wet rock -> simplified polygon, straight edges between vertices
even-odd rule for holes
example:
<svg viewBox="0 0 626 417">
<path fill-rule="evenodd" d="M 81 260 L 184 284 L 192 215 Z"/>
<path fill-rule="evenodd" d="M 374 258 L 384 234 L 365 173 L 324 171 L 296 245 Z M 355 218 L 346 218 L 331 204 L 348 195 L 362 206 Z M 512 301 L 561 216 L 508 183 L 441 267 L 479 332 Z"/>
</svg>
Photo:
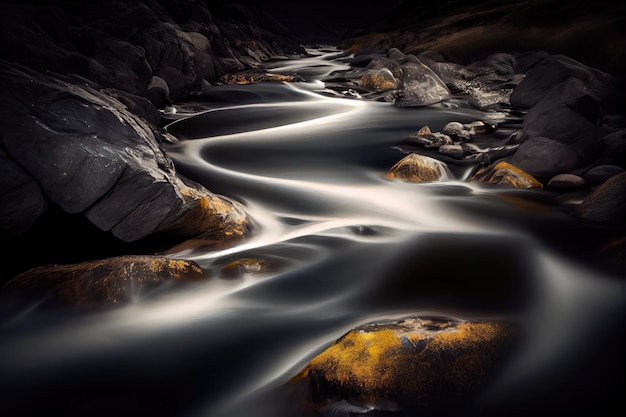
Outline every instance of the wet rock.
<svg viewBox="0 0 626 417">
<path fill-rule="evenodd" d="M 308 412 L 316 412 L 328 415 L 347 406 L 361 412 L 368 410 L 407 412 L 417 415 L 426 412 L 431 415 L 464 410 L 470 406 L 469 396 L 477 392 L 497 371 L 516 336 L 515 327 L 508 322 L 483 320 L 468 321 L 442 317 L 412 317 L 362 325 L 345 334 L 326 350 L 311 360 L 307 366 L 289 381 L 289 385 L 300 385 L 305 392 L 302 408 Z"/>
<path fill-rule="evenodd" d="M 241 258 L 230 262 L 221 268 L 221 276 L 228 278 L 233 278 L 240 277 L 245 274 L 257 274 L 267 270 L 268 266 L 268 262 L 264 259 L 260 258 Z"/>
<path fill-rule="evenodd" d="M 587 144 L 593 142 L 597 137 L 601 137 L 610 132 L 606 129 L 598 127 L 598 120 L 603 116 L 602 104 L 605 100 L 600 93 L 594 91 L 581 80 L 572 78 L 544 93 L 541 100 L 528 111 L 524 118 L 524 135 L 529 138 L 544 137 L 574 146 L 583 147 Z"/>
<path fill-rule="evenodd" d="M 438 148 L 444 145 L 452 144 L 452 140 L 449 136 L 439 132 L 432 132 L 428 126 L 424 126 L 415 134 L 410 136 L 409 139 L 410 141 L 418 144 L 426 148 Z"/>
<path fill-rule="evenodd" d="M 414 62 L 407 62 L 402 65 L 402 78 L 395 104 L 402 107 L 426 106 L 438 103 L 450 97 L 451 93 L 443 81 L 429 68 L 416 58 Z"/>
<path fill-rule="evenodd" d="M 425 182 L 444 181 L 452 178 L 452 174 L 444 163 L 436 159 L 415 153 L 411 153 L 403 158 L 391 168 L 387 174 L 387 178 L 392 180 L 396 179 L 408 182 L 414 182 L 418 183 Z"/>
<path fill-rule="evenodd" d="M 466 129 L 473 133 L 471 135 L 483 135 L 487 134 L 492 133 L 496 130 L 496 126 L 493 124 L 485 122 L 481 120 L 477 120 L 463 125 L 464 129 Z"/>
<path fill-rule="evenodd" d="M 389 69 L 385 68 L 372 73 L 368 73 L 364 75 L 361 79 L 361 85 L 366 89 L 372 91 L 378 92 L 391 90 L 395 89 L 398 85 L 398 80 L 394 76 Z"/>
<path fill-rule="evenodd" d="M 449 122 L 442 128 L 442 133 L 448 135 L 453 139 L 460 140 L 467 142 L 471 141 L 473 134 L 470 129 L 466 129 L 464 125 L 459 122 Z"/>
<path fill-rule="evenodd" d="M 109 231 L 122 241 L 131 242 L 159 234 L 173 238 L 189 238 L 203 233 L 222 234 L 225 240 L 245 234 L 248 226 L 244 212 L 238 204 L 217 197 L 201 186 L 178 176 L 172 161 L 160 146 L 161 134 L 145 121 L 130 113 L 120 101 L 86 84 L 73 84 L 74 79 L 41 74 L 26 68 L 2 62 L 0 66 L 0 116 L 3 121 L 0 147 L 23 171 L 22 176 L 33 179 L 39 188 L 14 186 L 9 190 L 16 196 L 15 200 L 3 201 L 4 210 L 14 211 L 25 202 L 37 200 L 41 195 L 68 213 L 81 213 L 102 230 Z M 40 213 L 40 209 L 34 209 L 33 215 Z"/>
<path fill-rule="evenodd" d="M 619 166 L 613 165 L 600 165 L 591 169 L 584 174 L 584 179 L 586 183 L 592 186 L 601 184 L 613 176 L 620 173 L 625 171 L 625 169 Z"/>
<path fill-rule="evenodd" d="M 302 79 L 296 75 L 272 73 L 259 70 L 248 70 L 246 71 L 242 71 L 226 74 L 218 79 L 215 85 L 220 85 L 237 84 L 241 85 L 265 82 L 292 82 L 301 81 Z"/>
<path fill-rule="evenodd" d="M 443 155 L 456 159 L 462 159 L 466 156 L 463 146 L 460 144 L 447 144 L 439 147 L 438 152 Z"/>
<path fill-rule="evenodd" d="M 572 147 L 566 144 L 544 137 L 536 137 L 523 142 L 512 157 L 510 157 L 509 162 L 532 175 L 539 178 L 550 178 L 561 173 L 573 171 L 581 166 L 582 163 L 580 154 Z"/>
<path fill-rule="evenodd" d="M 541 188 L 543 187 L 542 183 L 535 179 L 532 175 L 509 163 L 502 161 L 496 164 L 478 169 L 476 173 L 471 176 L 469 180 L 473 182 L 478 182 L 486 184 L 519 188 Z"/>
<path fill-rule="evenodd" d="M 583 219 L 600 222 L 623 223 L 626 221 L 626 171 L 611 177 L 592 193 L 586 197 L 576 209 L 575 214 Z"/>
<path fill-rule="evenodd" d="M 610 84 L 611 78 L 608 74 L 583 64 L 575 60 L 563 55 L 547 55 L 531 68 L 525 75 L 524 79 L 511 95 L 511 105 L 520 108 L 530 109 L 544 99 L 547 93 L 554 89 L 561 89 L 565 82 L 569 80 L 578 79 L 588 86 L 590 91 L 601 89 L 602 94 L 606 92 L 606 86 Z"/>
<path fill-rule="evenodd" d="M 32 299 L 45 300 L 56 305 L 95 306 L 125 303 L 144 295 L 150 290 L 168 283 L 205 281 L 208 277 L 200 266 L 193 261 L 155 256 L 134 256 L 130 255 L 66 265 L 48 265 L 31 269 L 11 279 L 0 290 L 2 296 L 27 296 Z"/>
<path fill-rule="evenodd" d="M 479 162 L 489 163 L 509 156 L 514 154 L 520 146 L 516 144 L 499 146 L 494 147 L 482 148 L 470 143 L 460 143 L 466 155 L 465 160 L 473 160 Z"/>
<path fill-rule="evenodd" d="M 573 174 L 559 174 L 550 179 L 547 185 L 548 188 L 567 190 L 581 188 L 587 185 L 585 180 L 581 177 Z"/>
</svg>

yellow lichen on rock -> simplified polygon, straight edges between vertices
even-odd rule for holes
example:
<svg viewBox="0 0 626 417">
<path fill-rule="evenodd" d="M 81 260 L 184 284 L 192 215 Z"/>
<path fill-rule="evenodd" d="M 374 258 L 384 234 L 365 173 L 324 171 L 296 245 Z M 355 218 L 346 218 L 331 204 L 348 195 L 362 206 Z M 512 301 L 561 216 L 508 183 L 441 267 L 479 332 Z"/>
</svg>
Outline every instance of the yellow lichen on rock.
<svg viewBox="0 0 626 417">
<path fill-rule="evenodd" d="M 513 333 L 511 324 L 495 321 L 482 321 L 468 322 L 454 319 L 409 317 L 384 323 L 364 325 L 350 331 L 309 362 L 305 368 L 291 379 L 290 383 L 302 383 L 308 381 L 310 394 L 304 405 L 309 408 L 323 408 L 334 401 L 342 400 L 357 404 L 394 404 L 408 408 L 438 408 L 456 407 L 464 396 L 480 385 L 501 355 L 503 347 L 510 339 Z"/>
<path fill-rule="evenodd" d="M 477 171 L 469 180 L 475 182 L 480 182 L 493 185 L 507 186 L 517 188 L 543 188 L 542 183 L 528 173 L 513 165 L 504 161 L 501 161 L 494 166 L 484 167 Z"/>
<path fill-rule="evenodd" d="M 415 153 L 411 153 L 403 158 L 390 169 L 387 174 L 387 179 L 397 179 L 408 182 L 417 182 L 415 183 L 443 181 L 448 179 L 450 175 L 449 170 L 443 162 L 433 158 Z"/>
<path fill-rule="evenodd" d="M 390 70 L 385 68 L 375 72 L 371 72 L 366 74 L 361 77 L 361 85 L 365 88 L 371 91 L 379 92 L 391 90 L 395 89 L 398 85 L 398 81 L 393 75 Z"/>
<path fill-rule="evenodd" d="M 2 288 L 2 292 L 27 293 L 47 298 L 63 304 L 82 305 L 115 304 L 132 298 L 148 285 L 155 285 L 169 281 L 202 281 L 208 278 L 203 269 L 193 261 L 154 256 L 129 255 L 66 265 L 49 265 L 31 269 L 13 278 Z"/>
</svg>

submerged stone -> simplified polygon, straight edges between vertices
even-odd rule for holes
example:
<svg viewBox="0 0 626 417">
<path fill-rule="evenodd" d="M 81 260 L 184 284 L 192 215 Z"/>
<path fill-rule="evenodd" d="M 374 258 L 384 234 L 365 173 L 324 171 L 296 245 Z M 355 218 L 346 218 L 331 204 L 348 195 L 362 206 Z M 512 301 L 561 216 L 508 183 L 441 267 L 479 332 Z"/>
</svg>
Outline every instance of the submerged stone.
<svg viewBox="0 0 626 417">
<path fill-rule="evenodd" d="M 451 178 L 451 174 L 445 163 L 433 158 L 415 153 L 411 153 L 403 158 L 390 169 L 387 175 L 388 179 L 397 179 L 408 182 L 418 182 L 416 183 L 426 182 L 443 181 Z"/>
<path fill-rule="evenodd" d="M 514 339 L 515 329 L 511 323 L 500 321 L 467 321 L 443 317 L 418 317 L 413 316 L 389 321 L 362 325 L 346 333 L 332 345 L 310 361 L 308 365 L 287 383 L 293 385 L 300 384 L 305 391 L 303 410 L 311 412 L 329 412 L 338 404 L 347 404 L 363 409 L 387 411 L 404 411 L 437 413 L 465 408 L 471 395 L 475 394 L 494 372 Z"/>
</svg>

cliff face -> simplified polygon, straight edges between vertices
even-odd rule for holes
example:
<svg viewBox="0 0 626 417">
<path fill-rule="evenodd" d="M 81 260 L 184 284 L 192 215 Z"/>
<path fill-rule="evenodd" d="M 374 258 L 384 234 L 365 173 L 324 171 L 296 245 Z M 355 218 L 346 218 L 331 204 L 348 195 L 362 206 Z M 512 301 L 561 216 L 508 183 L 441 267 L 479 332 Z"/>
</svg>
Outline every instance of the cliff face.
<svg viewBox="0 0 626 417">
<path fill-rule="evenodd" d="M 169 157 L 161 148 L 162 143 L 177 140 L 159 131 L 160 107 L 207 87 L 223 74 L 255 67 L 272 58 L 306 54 L 303 48 L 290 38 L 286 30 L 260 10 L 230 2 L 211 2 L 211 9 L 205 2 L 152 0 L 134 2 L 114 1 L 76 2 L 67 0 L 47 3 L 0 3 L 0 174 L 0 242 L 9 259 L 35 250 L 39 254 L 24 263 L 12 263 L 0 281 L 39 263 L 77 261 L 128 252 L 130 243 L 152 241 L 147 247 L 153 248 L 201 235 L 221 246 L 248 233 L 249 223 L 240 205 L 180 176 Z M 96 241 L 98 245 L 84 244 Z"/>
</svg>

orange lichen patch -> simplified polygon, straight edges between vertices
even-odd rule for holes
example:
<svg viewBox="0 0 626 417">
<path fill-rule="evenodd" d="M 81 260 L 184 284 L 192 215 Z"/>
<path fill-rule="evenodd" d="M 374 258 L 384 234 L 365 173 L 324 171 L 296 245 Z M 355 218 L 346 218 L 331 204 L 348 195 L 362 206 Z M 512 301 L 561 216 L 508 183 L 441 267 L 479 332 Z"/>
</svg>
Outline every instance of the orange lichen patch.
<svg viewBox="0 0 626 417">
<path fill-rule="evenodd" d="M 222 275 L 228 277 L 233 277 L 241 275 L 247 273 L 259 273 L 267 269 L 268 264 L 265 259 L 257 258 L 241 258 L 228 263 L 221 270 Z"/>
<path fill-rule="evenodd" d="M 417 133 L 416 135 L 419 136 L 428 136 L 432 135 L 432 132 L 428 125 L 421 127 L 420 129 Z"/>
<path fill-rule="evenodd" d="M 162 231 L 172 237 L 180 236 L 185 237 L 196 236 L 204 241 L 229 242 L 238 241 L 250 232 L 250 221 L 246 214 L 239 205 L 219 196 L 208 193 L 202 193 L 190 187 L 181 187 L 181 192 L 186 201 L 187 212 Z"/>
<path fill-rule="evenodd" d="M 132 298 L 144 288 L 169 281 L 195 281 L 208 279 L 203 269 L 193 261 L 151 256 L 120 256 L 106 259 L 66 265 L 51 265 L 34 268 L 15 277 L 2 288 L 3 292 L 27 293 L 49 298 L 64 304 L 85 305 L 118 303 Z"/>
<path fill-rule="evenodd" d="M 361 77 L 361 83 L 363 87 L 371 91 L 378 91 L 376 92 L 392 90 L 398 86 L 398 82 L 390 71 L 385 69 L 372 73 L 366 74 Z"/>
<path fill-rule="evenodd" d="M 475 173 L 470 179 L 470 181 L 477 182 L 488 183 L 486 184 L 507 186 L 517 188 L 543 188 L 542 183 L 526 172 L 515 166 L 503 161 L 502 161 L 493 166 L 482 168 Z"/>
<path fill-rule="evenodd" d="M 226 85 L 231 84 L 244 85 L 265 82 L 294 82 L 298 80 L 296 75 L 268 73 L 263 73 L 256 71 L 258 72 L 244 72 L 232 74 L 227 74 L 223 76 L 218 80 L 217 85 Z"/>
<path fill-rule="evenodd" d="M 418 182 L 416 183 L 427 182 L 442 181 L 448 179 L 448 169 L 444 163 L 436 159 L 415 153 L 411 153 L 402 159 L 393 166 L 387 174 L 387 179 L 399 179 L 408 182 Z"/>
<path fill-rule="evenodd" d="M 290 380 L 290 384 L 309 381 L 310 392 L 307 407 L 323 407 L 333 401 L 343 400 L 363 404 L 395 403 L 405 407 L 450 407 L 483 382 L 489 370 L 493 368 L 505 344 L 513 334 L 511 324 L 496 321 L 468 322 L 451 319 L 410 317 L 381 324 L 369 324 L 353 329 L 316 357 L 299 373 Z"/>
</svg>

